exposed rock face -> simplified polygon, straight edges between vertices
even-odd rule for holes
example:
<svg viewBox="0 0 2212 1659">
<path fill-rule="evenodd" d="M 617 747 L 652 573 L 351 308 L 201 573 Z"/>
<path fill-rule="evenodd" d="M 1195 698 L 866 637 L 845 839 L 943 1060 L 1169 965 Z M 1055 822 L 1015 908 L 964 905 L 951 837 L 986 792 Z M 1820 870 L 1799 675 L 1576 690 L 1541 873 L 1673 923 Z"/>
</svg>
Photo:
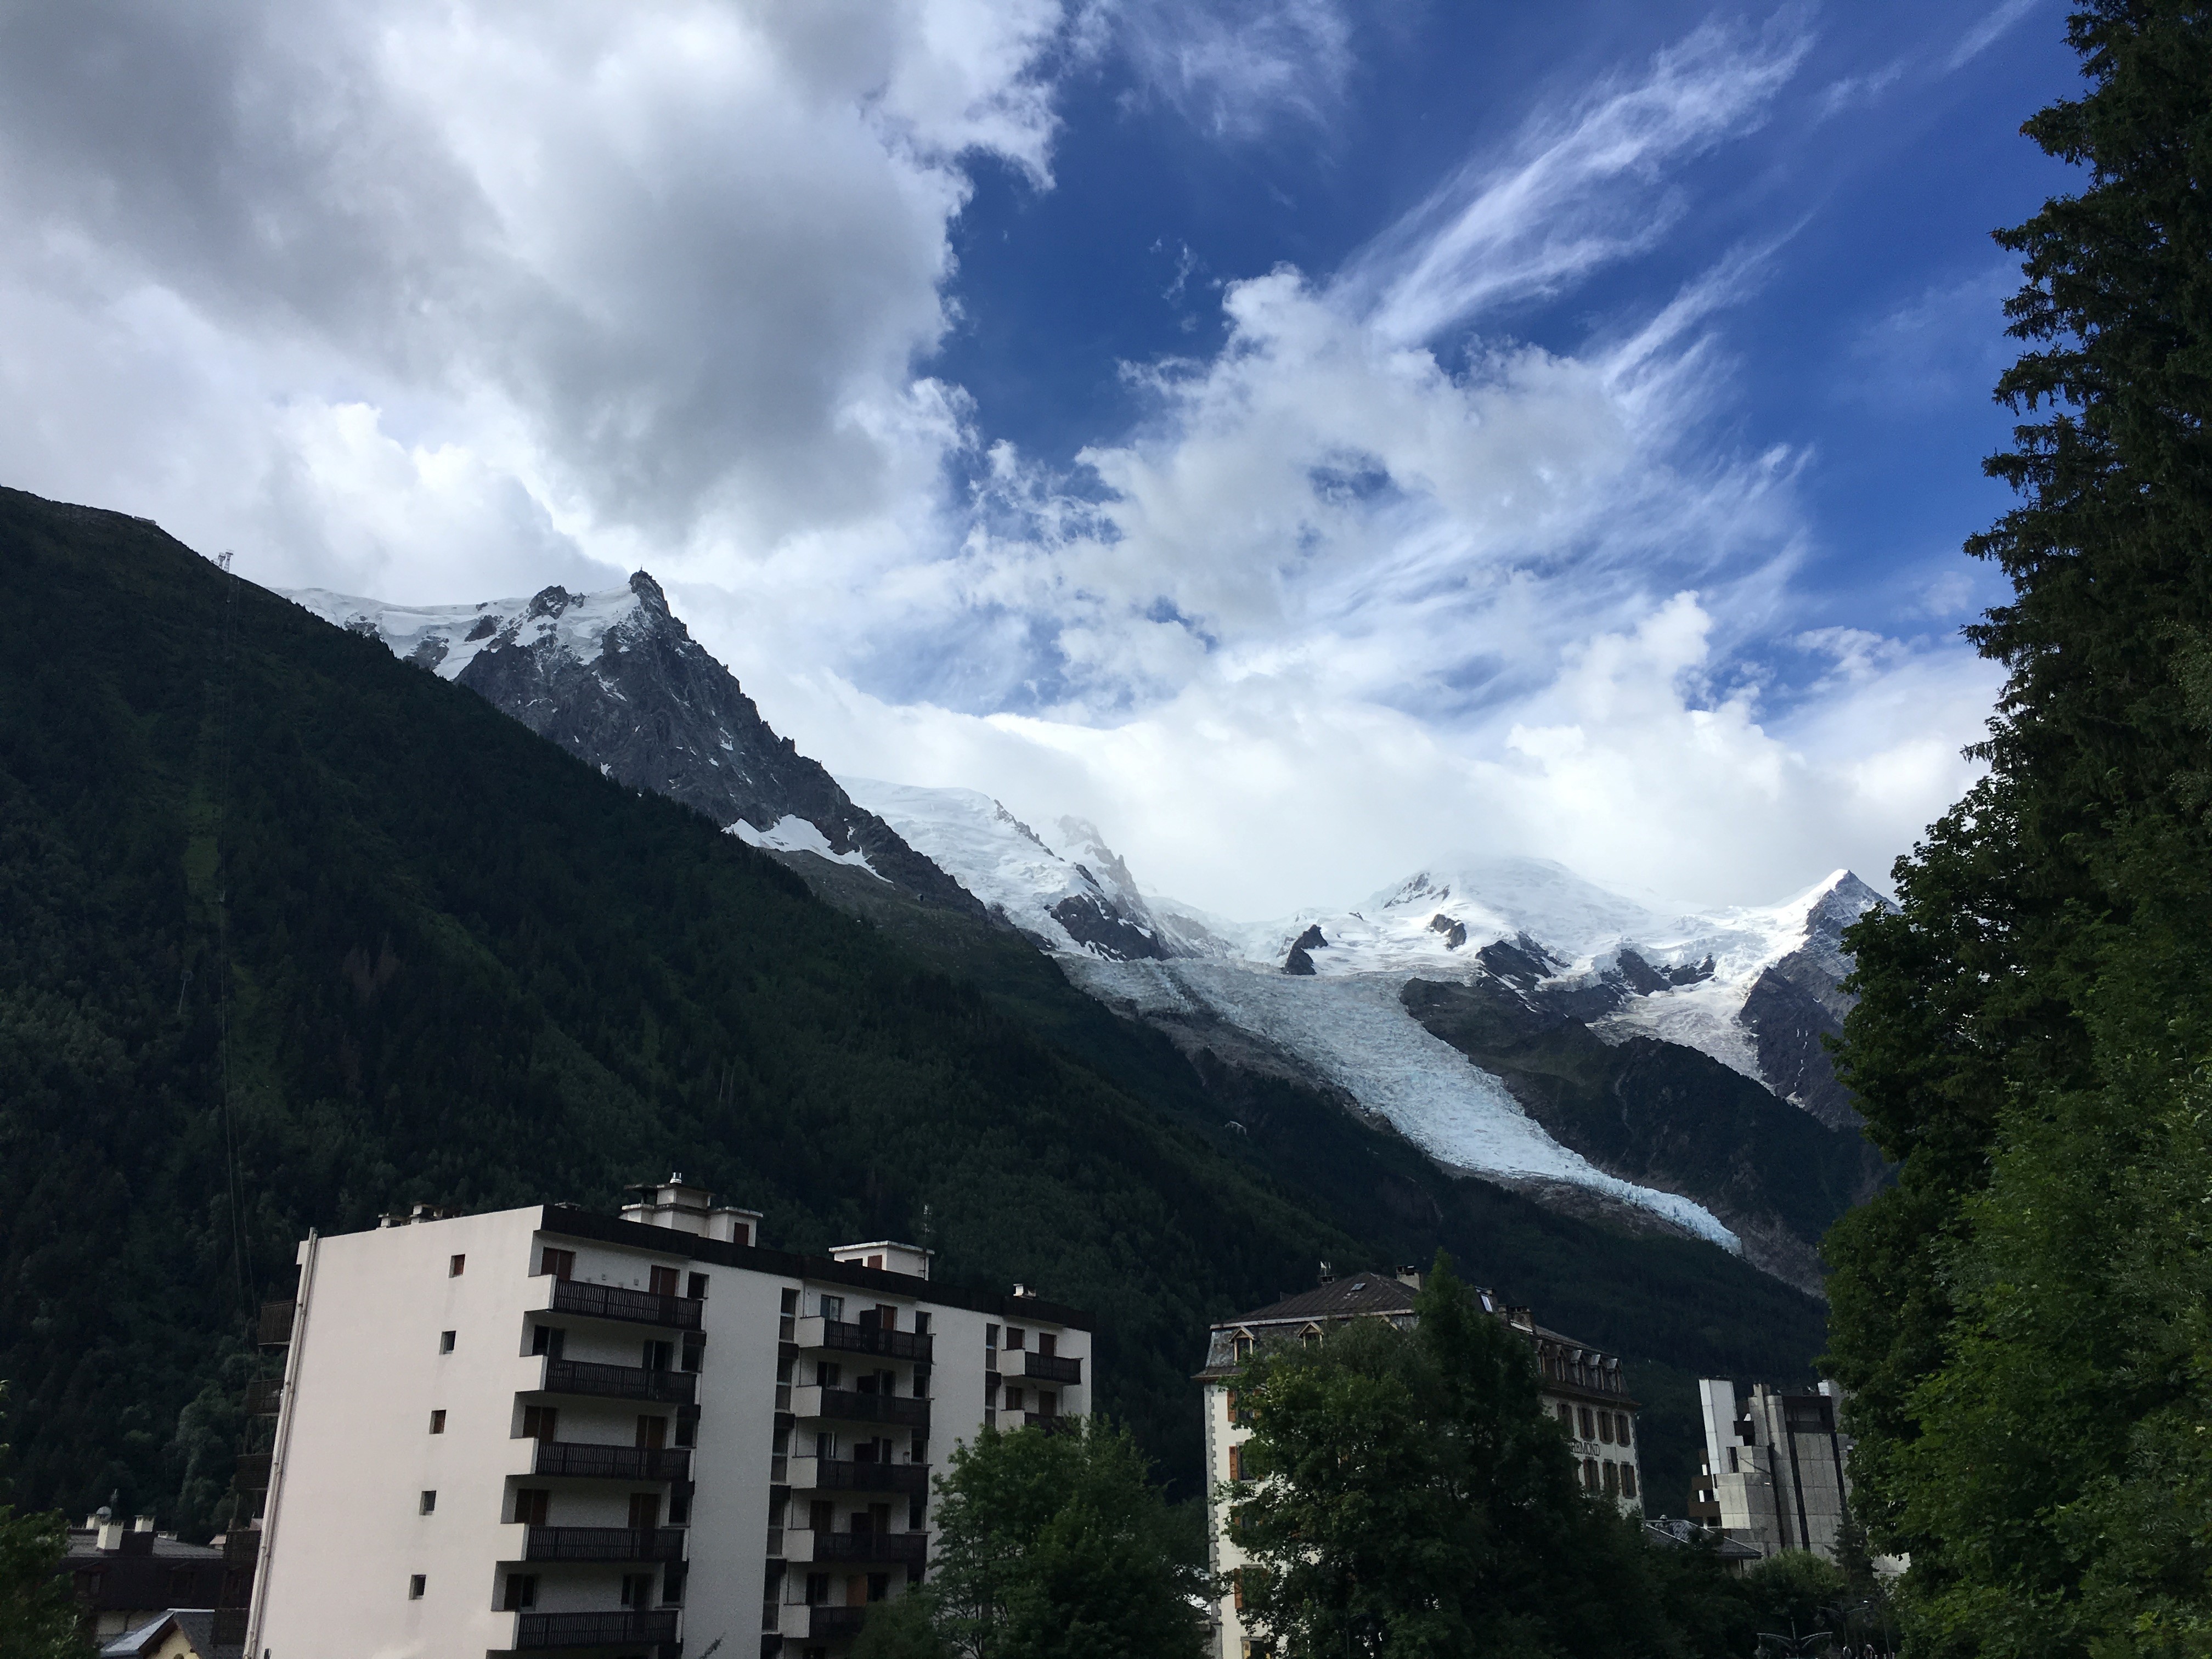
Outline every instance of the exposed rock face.
<svg viewBox="0 0 2212 1659">
<path fill-rule="evenodd" d="M 1308 927 L 1291 944 L 1282 966 L 1282 971 L 1288 975 L 1310 976 L 1317 971 L 1310 953 L 1312 950 L 1328 948 L 1328 942 L 1318 925 L 1315 924 Z"/>
<path fill-rule="evenodd" d="M 500 709 L 622 783 L 681 801 L 803 870 L 814 855 L 858 864 L 915 898 L 981 916 L 984 908 L 951 877 L 912 848 L 879 818 L 855 805 L 828 771 L 772 731 L 732 674 L 691 637 L 653 578 L 641 570 L 623 591 L 586 595 L 550 586 L 523 603 L 411 609 L 310 591 L 292 597 L 344 628 L 381 640 L 408 661 L 475 690 Z"/>
<path fill-rule="evenodd" d="M 1764 970 L 1748 991 L 1737 1020 L 1753 1035 L 1760 1071 L 1776 1091 L 1831 1127 L 1856 1128 L 1862 1121 L 1846 1089 L 1836 1079 L 1823 1037 L 1839 1036 L 1853 1000 L 1840 987 L 1852 963 L 1842 944 L 1842 933 L 1868 909 L 1887 902 L 1853 877 L 1823 896 L 1808 915 L 1806 943 Z"/>
<path fill-rule="evenodd" d="M 1121 960 L 1164 959 L 1170 954 L 1158 937 L 1127 919 L 1108 897 L 1084 893 L 1063 898 L 1052 907 L 1050 913 L 1078 944 L 1098 950 L 1101 953 Z"/>
<path fill-rule="evenodd" d="M 1687 1196 L 1705 1205 L 1741 1238 L 1747 1257 L 1770 1273 L 1816 1295 L 1821 1289 L 1818 1239 L 1837 1216 L 1880 1187 L 1885 1171 L 1876 1152 L 1850 1129 L 1824 1126 L 1765 1088 L 1694 1049 L 1641 1036 L 1610 1045 L 1569 1015 L 1492 975 L 1465 983 L 1411 980 L 1401 994 L 1404 1006 L 1427 1030 L 1504 1082 L 1517 1103 L 1554 1138 L 1611 1175 Z"/>
</svg>

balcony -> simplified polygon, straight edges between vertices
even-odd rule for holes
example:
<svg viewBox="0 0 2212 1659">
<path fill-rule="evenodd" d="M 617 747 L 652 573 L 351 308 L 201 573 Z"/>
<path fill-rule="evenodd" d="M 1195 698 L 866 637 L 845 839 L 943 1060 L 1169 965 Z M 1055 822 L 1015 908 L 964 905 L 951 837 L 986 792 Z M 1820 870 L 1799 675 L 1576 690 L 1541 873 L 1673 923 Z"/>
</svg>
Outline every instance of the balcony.
<svg viewBox="0 0 2212 1659">
<path fill-rule="evenodd" d="M 849 1390 L 809 1386 L 793 1389 L 789 1407 L 797 1417 L 859 1423 L 878 1423 L 927 1430 L 930 1419 L 929 1401 L 883 1394 L 866 1394 Z"/>
<path fill-rule="evenodd" d="M 239 1528 L 225 1534 L 223 1544 L 223 1559 L 227 1566 L 251 1565 L 258 1562 L 262 1535 L 259 1528 Z"/>
<path fill-rule="evenodd" d="M 584 1361 L 548 1358 L 539 1388 L 539 1392 L 691 1405 L 696 1401 L 697 1380 L 696 1374 Z"/>
<path fill-rule="evenodd" d="M 234 1465 L 234 1483 L 238 1490 L 244 1492 L 265 1491 L 270 1484 L 273 1454 L 264 1451 L 240 1454 Z"/>
<path fill-rule="evenodd" d="M 660 1295 L 621 1287 L 556 1279 L 549 1306 L 553 1312 L 630 1322 L 685 1331 L 700 1331 L 703 1304 L 687 1298 Z"/>
<path fill-rule="evenodd" d="M 263 1346 L 286 1346 L 292 1339 L 296 1308 L 292 1302 L 271 1302 L 262 1304 L 258 1322 L 258 1343 Z"/>
<path fill-rule="evenodd" d="M 530 1472 L 536 1476 L 605 1479 L 647 1483 L 682 1480 L 690 1478 L 690 1450 L 674 1448 L 649 1449 L 574 1442 L 539 1441 Z"/>
<path fill-rule="evenodd" d="M 1004 1352 L 999 1356 L 998 1370 L 1002 1379 L 1026 1379 L 1079 1387 L 1082 1380 L 1082 1363 L 1079 1358 L 1050 1356 L 1027 1352 Z"/>
<path fill-rule="evenodd" d="M 513 1649 L 517 1651 L 545 1651 L 563 1649 L 634 1644 L 674 1644 L 678 1638 L 679 1613 L 672 1610 L 518 1613 Z"/>
<path fill-rule="evenodd" d="M 908 1494 L 925 1494 L 928 1492 L 929 1466 L 917 1463 L 898 1464 L 793 1456 L 787 1463 L 792 1490 L 872 1492 Z"/>
<path fill-rule="evenodd" d="M 994 1413 L 995 1426 L 1006 1432 L 1028 1428 L 1038 1429 L 1048 1434 L 1071 1434 L 1078 1432 L 1080 1419 L 1073 1415 L 1051 1414 L 1020 1410 L 1000 1409 Z"/>
<path fill-rule="evenodd" d="M 278 1414 L 281 1409 L 283 1385 L 281 1379 L 252 1380 L 247 1383 L 245 1396 L 245 1412 L 247 1416 L 271 1416 Z"/>
<path fill-rule="evenodd" d="M 620 1528 L 532 1527 L 526 1528 L 523 1559 L 534 1562 L 672 1563 L 684 1559 L 685 1528 L 636 1529 Z"/>
<path fill-rule="evenodd" d="M 866 1617 L 866 1607 L 815 1605 L 785 1603 L 780 1607 L 780 1633 L 788 1641 L 824 1641 L 848 1638 L 857 1635 Z"/>
<path fill-rule="evenodd" d="M 792 1563 L 922 1567 L 927 1564 L 929 1534 L 921 1531 L 853 1533 L 799 1528 L 787 1528 L 783 1534 L 784 1559 Z"/>
<path fill-rule="evenodd" d="M 887 1330 L 816 1316 L 797 1320 L 795 1342 L 799 1348 L 849 1352 L 930 1363 L 933 1355 L 933 1339 L 930 1335 L 897 1330 Z"/>
</svg>

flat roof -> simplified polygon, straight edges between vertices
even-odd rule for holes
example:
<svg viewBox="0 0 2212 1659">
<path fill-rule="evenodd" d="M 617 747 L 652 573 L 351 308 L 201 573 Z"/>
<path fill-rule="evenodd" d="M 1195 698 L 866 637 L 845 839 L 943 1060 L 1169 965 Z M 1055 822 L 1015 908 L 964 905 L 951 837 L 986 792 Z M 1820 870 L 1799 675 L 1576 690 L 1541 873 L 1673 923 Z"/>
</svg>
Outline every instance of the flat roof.
<svg viewBox="0 0 2212 1659">
<path fill-rule="evenodd" d="M 552 1204 L 542 1206 L 538 1231 L 784 1277 L 821 1281 L 992 1315 L 1006 1320 L 1040 1322 L 1091 1331 L 1096 1328 L 1093 1316 L 1083 1310 L 1035 1297 L 984 1291 L 929 1279 L 757 1246 L 742 1245 L 644 1223 L 629 1221 L 574 1206 Z"/>
</svg>

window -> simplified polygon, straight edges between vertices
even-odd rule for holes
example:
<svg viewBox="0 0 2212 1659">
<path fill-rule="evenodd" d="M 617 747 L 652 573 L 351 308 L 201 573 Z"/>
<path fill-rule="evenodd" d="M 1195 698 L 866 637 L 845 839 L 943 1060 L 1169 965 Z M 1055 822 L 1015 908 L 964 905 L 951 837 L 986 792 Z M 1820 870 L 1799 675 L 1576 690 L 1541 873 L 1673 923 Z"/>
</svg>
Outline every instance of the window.
<svg viewBox="0 0 2212 1659">
<path fill-rule="evenodd" d="M 1622 1464 L 1620 1472 L 1621 1495 L 1630 1498 L 1638 1498 L 1638 1484 L 1637 1473 L 1633 1465 Z"/>
<path fill-rule="evenodd" d="M 698 1420 L 696 1414 L 679 1410 L 676 1419 L 675 1443 L 679 1448 L 696 1448 Z"/>
<path fill-rule="evenodd" d="M 798 1290 L 787 1288 L 781 1291 L 780 1310 L 784 1316 L 795 1316 L 798 1308 L 799 1294 Z"/>
<path fill-rule="evenodd" d="M 506 1576 L 502 1610 L 519 1611 L 536 1606 L 538 1583 L 538 1574 L 510 1573 Z"/>
<path fill-rule="evenodd" d="M 449 1277 L 460 1277 L 465 1269 L 465 1254 L 455 1254 L 449 1258 Z"/>
<path fill-rule="evenodd" d="M 629 1530 L 635 1532 L 649 1532 L 657 1528 L 659 1523 L 660 1496 L 656 1492 L 631 1492 L 628 1505 L 628 1524 Z"/>
<path fill-rule="evenodd" d="M 666 1340 L 647 1340 L 641 1344 L 641 1365 L 647 1371 L 665 1372 L 670 1370 L 674 1358 L 674 1346 Z"/>
<path fill-rule="evenodd" d="M 455 1350 L 457 1332 L 449 1329 L 442 1332 L 441 1335 L 439 1351 L 441 1354 L 451 1353 Z"/>
<path fill-rule="evenodd" d="M 1053 1357 L 1056 1352 L 1056 1334 L 1049 1333 L 1039 1333 L 1037 1341 L 1037 1352 L 1043 1357 Z"/>
<path fill-rule="evenodd" d="M 1233 1599 L 1236 1610 L 1242 1613 L 1245 1607 L 1245 1596 L 1243 1571 L 1238 1569 L 1231 1573 Z"/>
<path fill-rule="evenodd" d="M 918 1399 L 927 1397 L 930 1373 L 930 1366 L 918 1364 L 914 1368 L 912 1376 L 912 1396 Z"/>
<path fill-rule="evenodd" d="M 565 1342 L 565 1328 L 538 1324 L 532 1327 L 531 1352 L 533 1356 L 540 1355 L 558 1359 L 563 1355 Z"/>
<path fill-rule="evenodd" d="M 550 1443 L 557 1439 L 556 1429 L 558 1412 L 556 1407 L 526 1405 L 523 1409 L 522 1437 Z"/>
<path fill-rule="evenodd" d="M 817 1361 L 816 1386 L 827 1389 L 836 1389 L 840 1386 L 842 1378 L 842 1367 L 837 1362 Z"/>
<path fill-rule="evenodd" d="M 1024 1408 L 1024 1389 L 1018 1387 L 1008 1387 L 1005 1392 L 1006 1409 L 1012 1411 L 1019 1411 Z"/>
<path fill-rule="evenodd" d="M 994 1323 L 988 1323 L 985 1328 L 985 1339 L 987 1350 L 995 1350 L 1000 1346 L 1000 1327 Z"/>
<path fill-rule="evenodd" d="M 866 1258 L 866 1264 L 868 1268 L 875 1270 L 882 1270 L 884 1264 L 884 1257 L 880 1254 L 872 1254 Z"/>
<path fill-rule="evenodd" d="M 1023 1351 L 1025 1346 L 1027 1333 L 1024 1328 L 1007 1326 L 1006 1332 L 1005 1347 L 1010 1351 Z"/>
<path fill-rule="evenodd" d="M 1608 1460 L 1603 1462 L 1602 1468 L 1604 1490 L 1609 1495 L 1617 1494 L 1619 1487 L 1619 1465 Z"/>
<path fill-rule="evenodd" d="M 827 1605 L 830 1599 L 830 1576 L 826 1573 L 808 1573 L 805 1577 L 804 1590 L 805 1604 L 811 1606 Z"/>
<path fill-rule="evenodd" d="M 1612 1444 L 1614 1441 L 1614 1419 L 1613 1412 L 1602 1410 L 1597 1413 L 1599 1437 L 1602 1443 Z"/>
<path fill-rule="evenodd" d="M 835 1504 L 831 1500 L 817 1500 L 809 1501 L 809 1528 L 814 1532 L 827 1533 L 835 1531 Z"/>
<path fill-rule="evenodd" d="M 681 1369 L 687 1373 L 697 1373 L 703 1368 L 704 1339 L 702 1335 L 690 1335 L 684 1339 L 681 1352 Z"/>
<path fill-rule="evenodd" d="M 642 1608 L 650 1606 L 653 1599 L 653 1576 L 649 1574 L 624 1574 L 622 1578 L 621 1591 L 621 1605 L 626 1607 Z"/>
<path fill-rule="evenodd" d="M 1584 1459 L 1583 1468 L 1583 1485 L 1587 1490 L 1594 1492 L 1599 1489 L 1600 1480 L 1597 1461 L 1594 1459 Z"/>
<path fill-rule="evenodd" d="M 1250 1358 L 1254 1351 L 1255 1340 L 1249 1334 L 1239 1333 L 1234 1340 L 1234 1351 L 1237 1363 L 1242 1363 Z"/>
<path fill-rule="evenodd" d="M 419 1514 L 426 1516 L 432 1514 L 435 1510 L 437 1494 L 434 1490 L 424 1490 L 420 1493 L 419 1506 Z"/>
<path fill-rule="evenodd" d="M 931 1332 L 931 1314 L 924 1310 L 917 1310 L 914 1316 L 914 1328 L 916 1334 L 926 1335 Z"/>
<path fill-rule="evenodd" d="M 660 1601 L 663 1605 L 678 1605 L 683 1601 L 688 1572 L 686 1564 L 676 1561 L 664 1567 Z"/>
<path fill-rule="evenodd" d="M 574 1251 L 545 1246 L 541 1252 L 539 1272 L 540 1276 L 550 1276 L 561 1280 L 569 1280 L 573 1276 L 574 1263 Z"/>
<path fill-rule="evenodd" d="M 410 1576 L 408 1593 L 409 1600 L 422 1600 L 426 1591 L 426 1576 L 420 1574 Z"/>
<path fill-rule="evenodd" d="M 641 1414 L 636 1418 L 636 1447 L 640 1449 L 658 1449 L 665 1447 L 667 1419 L 665 1416 Z"/>
<path fill-rule="evenodd" d="M 844 1316 L 843 1297 L 824 1294 L 818 1297 L 818 1310 L 820 1316 L 826 1320 L 842 1322 Z"/>
<path fill-rule="evenodd" d="M 1579 1408 L 1580 1429 L 1581 1437 L 1584 1441 L 1593 1440 L 1595 1437 L 1592 1409 L 1585 1406 Z"/>
<path fill-rule="evenodd" d="M 1058 1395 L 1055 1390 L 1039 1389 L 1037 1395 L 1037 1409 L 1040 1415 L 1049 1418 L 1057 1414 Z"/>
<path fill-rule="evenodd" d="M 866 1598 L 869 1602 L 883 1601 L 888 1598 L 889 1584 L 889 1575 L 885 1573 L 872 1573 L 867 1575 L 866 1584 Z"/>
<path fill-rule="evenodd" d="M 430 1413 L 430 1419 L 428 1432 L 434 1435 L 445 1433 L 447 1412 L 443 1409 L 434 1409 Z"/>
<path fill-rule="evenodd" d="M 896 1329 L 898 1310 L 895 1306 L 878 1304 L 874 1310 L 877 1316 L 877 1325 L 879 1329 L 889 1331 Z"/>
<path fill-rule="evenodd" d="M 1228 1449 L 1228 1462 L 1229 1479 L 1232 1481 L 1241 1481 L 1243 1478 L 1242 1466 L 1242 1445 L 1231 1445 Z"/>
<path fill-rule="evenodd" d="M 649 1268 L 649 1290 L 652 1294 L 673 1297 L 678 1294 L 680 1274 L 677 1268 L 663 1266 L 653 1266 Z"/>
<path fill-rule="evenodd" d="M 687 1295 L 689 1300 L 703 1301 L 707 1298 L 708 1275 L 700 1273 L 691 1273 L 689 1277 Z"/>
<path fill-rule="evenodd" d="M 1557 1415 L 1560 1423 L 1571 1436 L 1574 1431 L 1573 1408 L 1568 1403 L 1561 1402 L 1557 1406 Z"/>
<path fill-rule="evenodd" d="M 515 1492 L 514 1522 L 526 1526 L 544 1527 L 548 1524 L 550 1492 L 545 1489 L 518 1488 Z"/>
<path fill-rule="evenodd" d="M 1629 1447 L 1634 1443 L 1632 1429 L 1632 1419 L 1628 1413 L 1618 1413 L 1616 1419 L 1618 1441 L 1621 1446 Z"/>
<path fill-rule="evenodd" d="M 909 1497 L 908 1513 L 908 1531 L 921 1531 L 926 1524 L 926 1501 L 920 1494 Z"/>
<path fill-rule="evenodd" d="M 911 1437 L 909 1450 L 909 1462 L 917 1464 L 923 1464 L 928 1462 L 927 1442 L 923 1436 L 916 1434 Z"/>
</svg>

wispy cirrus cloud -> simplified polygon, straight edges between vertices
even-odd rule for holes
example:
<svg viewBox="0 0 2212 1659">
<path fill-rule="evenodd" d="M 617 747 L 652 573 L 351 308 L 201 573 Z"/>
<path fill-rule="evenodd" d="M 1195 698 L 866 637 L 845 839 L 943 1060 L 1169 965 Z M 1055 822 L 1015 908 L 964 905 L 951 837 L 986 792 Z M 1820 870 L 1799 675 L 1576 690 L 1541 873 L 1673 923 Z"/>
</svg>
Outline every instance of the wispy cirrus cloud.
<svg viewBox="0 0 2212 1659">
<path fill-rule="evenodd" d="M 1758 33 L 1711 23 L 1657 54 L 1641 75 L 1608 76 L 1563 116 L 1533 118 L 1505 155 L 1474 157 L 1352 261 L 1334 283 L 1338 298 L 1387 337 L 1402 343 L 1422 342 L 1498 303 L 1554 291 L 1608 263 L 1651 246 L 1662 235 L 1679 207 L 1667 179 L 1668 167 L 1758 125 L 1808 50 L 1811 40 L 1792 13 Z"/>
<path fill-rule="evenodd" d="M 1338 110 L 1353 62 L 1352 17 L 1344 0 L 1217 0 L 1212 3 L 1191 3 L 1189 0 L 1100 0 L 1089 10 L 1085 27 L 1097 37 L 1111 37 L 1133 65 L 1145 95 L 1172 107 L 1201 132 L 1236 140 L 1256 137 L 1285 115 L 1319 124 Z"/>
</svg>

